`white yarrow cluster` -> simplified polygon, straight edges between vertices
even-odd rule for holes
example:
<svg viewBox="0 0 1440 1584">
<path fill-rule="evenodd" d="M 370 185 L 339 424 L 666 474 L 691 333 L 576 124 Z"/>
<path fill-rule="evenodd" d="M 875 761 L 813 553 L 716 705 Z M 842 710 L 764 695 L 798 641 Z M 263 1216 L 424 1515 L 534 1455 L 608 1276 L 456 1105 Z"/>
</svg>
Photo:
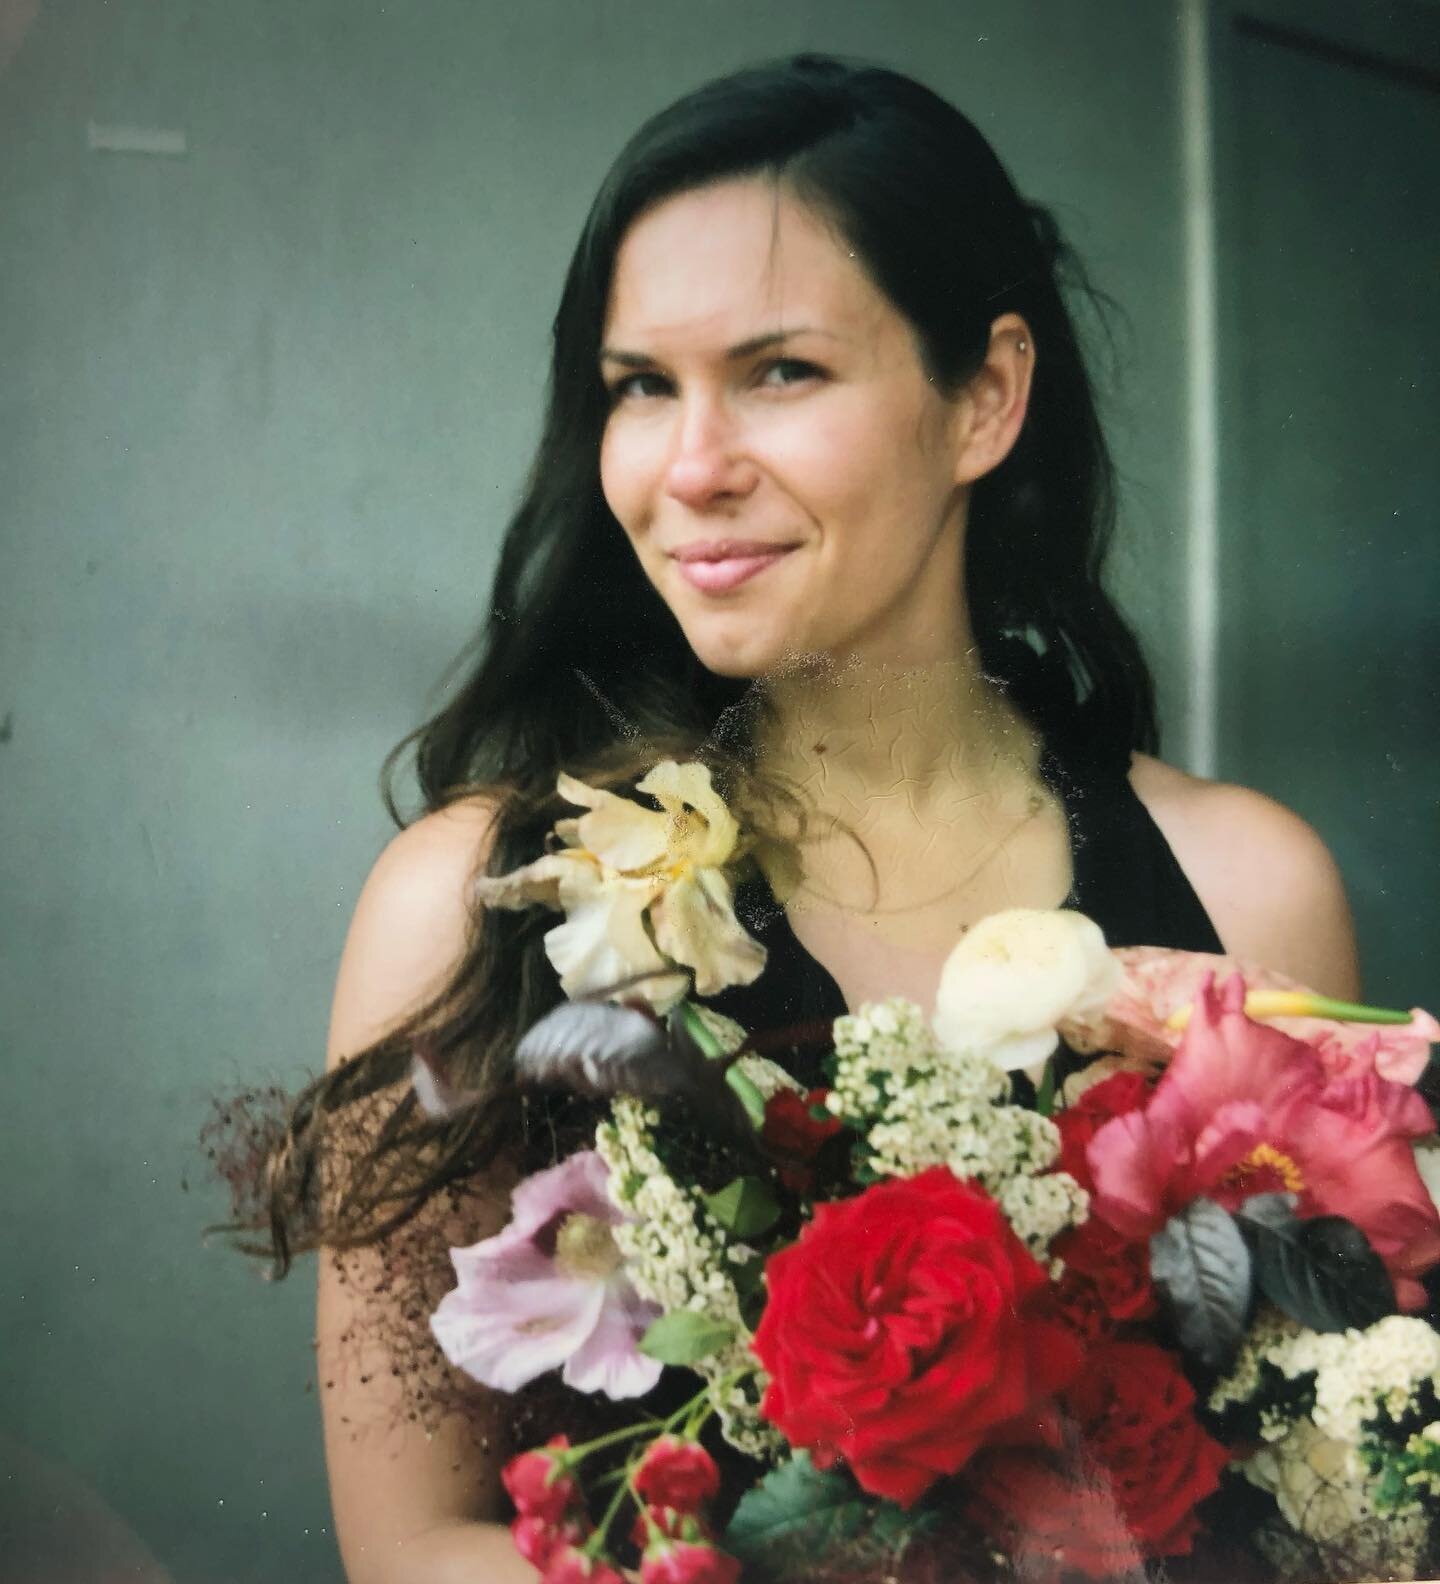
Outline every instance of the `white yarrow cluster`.
<svg viewBox="0 0 1440 1584">
<path fill-rule="evenodd" d="M 1282 1403 L 1260 1404 L 1260 1428 L 1267 1445 L 1241 1466 L 1249 1481 L 1273 1494 L 1284 1518 L 1296 1531 L 1318 1542 L 1363 1548 L 1368 1534 L 1384 1532 L 1385 1560 L 1402 1576 L 1411 1576 L 1429 1525 L 1424 1504 L 1429 1482 L 1424 1474 L 1410 1480 L 1414 1500 L 1377 1500 L 1383 1467 L 1399 1454 L 1416 1454 L 1413 1435 L 1399 1445 L 1393 1430 L 1419 1407 L 1422 1393 L 1440 1392 L 1440 1338 L 1425 1320 L 1395 1314 L 1361 1330 L 1320 1334 L 1267 1310 L 1258 1321 L 1229 1376 L 1217 1385 L 1209 1403 L 1216 1412 L 1238 1403 L 1253 1403 L 1264 1388 L 1263 1366 L 1268 1364 L 1302 1388 Z"/>
<path fill-rule="evenodd" d="M 687 1309 L 736 1326 L 736 1342 L 692 1366 L 713 1385 L 742 1367 L 754 1365 L 731 1267 L 753 1256 L 753 1251 L 730 1236 L 709 1214 L 699 1193 L 686 1188 L 667 1173 L 653 1147 L 653 1131 L 660 1121 L 659 1111 L 628 1095 L 611 1101 L 611 1120 L 597 1126 L 596 1148 L 610 1169 L 610 1196 L 634 1219 L 612 1229 L 615 1241 L 626 1261 L 626 1272 L 639 1294 L 670 1312 Z M 777 1432 L 758 1418 L 758 1404 L 766 1382 L 762 1372 L 732 1387 L 714 1403 L 727 1441 L 753 1456 L 776 1458 L 784 1446 Z M 773 1063 L 746 1056 L 738 1063 L 760 1088 L 794 1082 Z M 709 1012 L 706 1027 L 731 1048 L 745 1037 L 738 1024 Z"/>
<path fill-rule="evenodd" d="M 1215 1410 L 1252 1398 L 1260 1386 L 1259 1365 L 1269 1363 L 1292 1381 L 1308 1375 L 1314 1376 L 1312 1418 L 1322 1433 L 1357 1446 L 1364 1437 L 1366 1423 L 1384 1415 L 1394 1423 L 1412 1411 L 1418 1389 L 1427 1383 L 1440 1392 L 1440 1337 L 1425 1320 L 1399 1315 L 1389 1316 L 1363 1330 L 1352 1329 L 1338 1333 L 1316 1333 L 1288 1321 L 1272 1319 L 1269 1311 L 1256 1327 L 1232 1373 L 1216 1387 L 1210 1403 Z M 1286 1433 L 1281 1419 L 1275 1419 L 1277 1436 Z"/>
<path fill-rule="evenodd" d="M 1053 1122 L 1026 1108 L 1007 1104 L 1011 1086 L 1005 1073 L 985 1056 L 942 1050 L 918 1005 L 895 996 L 835 1020 L 836 1072 L 826 1107 L 864 1137 L 862 1163 L 877 1177 L 909 1177 L 939 1164 L 976 1183 L 994 1197 L 1016 1231 L 1038 1257 L 1055 1236 L 1086 1218 L 1087 1195 L 1069 1174 L 1049 1172 L 1059 1154 L 1059 1133 Z"/>
<path fill-rule="evenodd" d="M 1425 1320 L 1394 1314 L 1363 1330 L 1324 1335 L 1304 1333 L 1294 1341 L 1282 1366 L 1290 1376 L 1314 1370 L 1316 1378 L 1314 1419 L 1324 1432 L 1342 1440 L 1359 1443 L 1366 1422 L 1383 1416 L 1395 1423 L 1412 1410 L 1417 1390 L 1425 1382 L 1440 1390 L 1440 1337 Z"/>
<path fill-rule="evenodd" d="M 1298 1323 L 1273 1307 L 1265 1306 L 1260 1309 L 1243 1341 L 1229 1373 L 1218 1382 L 1211 1393 L 1208 1405 L 1212 1412 L 1221 1413 L 1235 1405 L 1249 1403 L 1261 1388 L 1261 1364 L 1274 1362 L 1303 1330 Z"/>
<path fill-rule="evenodd" d="M 668 1311 L 688 1309 L 736 1324 L 739 1320 L 738 1298 L 727 1270 L 723 1244 L 700 1203 L 667 1173 L 651 1146 L 651 1131 L 660 1120 L 658 1112 L 633 1097 L 618 1097 L 612 1104 L 612 1121 L 598 1126 L 595 1146 L 611 1171 L 611 1198 L 634 1219 L 613 1229 L 616 1241 L 627 1262 L 627 1272 L 639 1293 Z"/>
</svg>

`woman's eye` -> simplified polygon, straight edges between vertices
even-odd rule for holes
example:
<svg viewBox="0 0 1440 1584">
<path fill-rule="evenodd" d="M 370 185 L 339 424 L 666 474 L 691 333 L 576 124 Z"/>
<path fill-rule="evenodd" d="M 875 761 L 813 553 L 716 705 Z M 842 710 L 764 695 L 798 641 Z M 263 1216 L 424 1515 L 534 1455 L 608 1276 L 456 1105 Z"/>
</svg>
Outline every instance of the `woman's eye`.
<svg viewBox="0 0 1440 1584">
<path fill-rule="evenodd" d="M 609 386 L 609 397 L 612 405 L 633 397 L 643 397 L 648 395 L 663 394 L 663 391 L 648 390 L 640 388 L 642 382 L 649 381 L 656 383 L 663 387 L 666 383 L 662 377 L 652 372 L 641 372 L 622 378 Z"/>
<path fill-rule="evenodd" d="M 761 377 L 764 383 L 787 385 L 799 382 L 817 375 L 820 371 L 812 364 L 796 358 L 780 358 L 774 360 L 765 366 Z M 777 380 L 770 379 L 778 371 L 781 377 Z"/>
<path fill-rule="evenodd" d="M 620 378 L 608 387 L 609 402 L 612 407 L 631 400 L 639 400 L 671 394 L 672 384 L 667 378 L 653 371 L 642 371 Z M 821 371 L 813 364 L 794 358 L 777 358 L 763 365 L 756 379 L 757 384 L 774 388 L 796 384 L 819 375 Z"/>
</svg>

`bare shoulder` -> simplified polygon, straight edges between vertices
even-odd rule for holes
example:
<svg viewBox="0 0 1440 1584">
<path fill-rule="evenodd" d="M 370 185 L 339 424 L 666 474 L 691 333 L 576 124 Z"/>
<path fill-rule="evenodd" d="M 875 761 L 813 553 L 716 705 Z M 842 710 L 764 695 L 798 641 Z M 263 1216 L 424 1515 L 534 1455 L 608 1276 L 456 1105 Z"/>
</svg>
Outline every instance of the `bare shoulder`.
<svg viewBox="0 0 1440 1584">
<path fill-rule="evenodd" d="M 361 890 L 344 948 L 335 993 L 329 1046 L 331 1063 L 372 1042 L 442 987 L 466 950 L 473 917 L 470 882 L 486 862 L 496 808 L 494 800 L 476 796 L 428 814 L 398 833 L 381 853 Z"/>
<path fill-rule="evenodd" d="M 1339 869 L 1322 839 L 1308 823 L 1278 802 L 1252 789 L 1193 776 L 1152 757 L 1136 754 L 1132 761 L 1131 784 L 1170 846 L 1215 925 L 1227 952 L 1239 959 L 1273 968 L 1327 993 L 1346 997 L 1358 994 L 1358 970 L 1352 918 Z"/>
</svg>

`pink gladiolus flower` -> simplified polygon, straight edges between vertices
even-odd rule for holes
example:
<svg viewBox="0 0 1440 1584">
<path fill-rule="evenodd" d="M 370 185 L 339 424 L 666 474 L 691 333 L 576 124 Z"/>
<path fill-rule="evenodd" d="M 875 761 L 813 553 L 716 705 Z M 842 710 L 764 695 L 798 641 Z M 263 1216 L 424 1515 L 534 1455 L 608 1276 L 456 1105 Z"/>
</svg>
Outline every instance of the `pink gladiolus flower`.
<svg viewBox="0 0 1440 1584">
<path fill-rule="evenodd" d="M 563 1382 L 576 1389 L 622 1399 L 641 1395 L 655 1386 L 663 1366 L 639 1352 L 637 1343 L 661 1309 L 639 1298 L 626 1276 L 611 1230 L 626 1218 L 607 1196 L 608 1168 L 596 1151 L 585 1151 L 523 1181 L 512 1194 L 512 1223 L 497 1236 L 451 1253 L 459 1285 L 443 1298 L 431 1319 L 431 1329 L 449 1361 L 490 1387 L 512 1392 L 552 1368 L 563 1367 Z"/>
<path fill-rule="evenodd" d="M 1087 1157 L 1097 1189 L 1092 1213 L 1131 1239 L 1148 1237 L 1195 1198 L 1205 1195 L 1232 1209 L 1255 1193 L 1293 1191 L 1299 1215 L 1338 1214 L 1357 1224 L 1388 1268 L 1402 1309 L 1416 1309 L 1425 1301 L 1418 1277 L 1440 1260 L 1440 1217 L 1416 1166 L 1413 1141 L 1436 1131 L 1429 1109 L 1412 1088 L 1380 1078 L 1373 1070 L 1359 1077 L 1332 1078 L 1313 1048 L 1243 1014 L 1244 983 L 1237 974 L 1219 992 L 1207 981 L 1173 1060 L 1145 1107 L 1108 1121 L 1090 1142 Z"/>
<path fill-rule="evenodd" d="M 1114 1052 L 1136 1067 L 1159 1067 L 1168 1061 L 1180 1042 L 1182 1031 L 1165 1026 L 1171 1015 L 1192 1004 L 1208 976 L 1223 984 L 1235 972 L 1243 973 L 1248 989 L 1303 991 L 1307 988 L 1276 972 L 1244 966 L 1225 956 L 1135 946 L 1114 951 L 1124 971 L 1123 983 L 1101 1013 L 1068 1019 L 1060 1025 L 1061 1036 L 1079 1053 Z M 1431 1044 L 1440 1043 L 1440 1021 L 1416 1007 L 1408 1024 L 1380 1025 L 1291 1016 L 1266 1018 L 1266 1023 L 1312 1046 L 1329 1076 L 1358 1077 L 1372 1071 L 1391 1082 L 1415 1084 L 1428 1063 Z"/>
</svg>

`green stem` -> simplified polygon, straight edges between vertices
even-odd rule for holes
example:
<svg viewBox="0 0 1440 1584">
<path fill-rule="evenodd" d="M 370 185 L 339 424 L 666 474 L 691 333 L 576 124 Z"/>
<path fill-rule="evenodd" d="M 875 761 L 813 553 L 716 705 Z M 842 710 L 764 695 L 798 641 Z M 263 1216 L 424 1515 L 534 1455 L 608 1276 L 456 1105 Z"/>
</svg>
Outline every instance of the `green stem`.
<svg viewBox="0 0 1440 1584">
<path fill-rule="evenodd" d="M 684 1434 L 688 1439 L 698 1439 L 700 1431 L 711 1416 L 717 1412 L 716 1399 L 722 1397 L 733 1386 L 756 1373 L 754 1367 L 745 1367 L 732 1372 L 711 1385 L 692 1402 L 693 1412 L 685 1427 Z"/>
<path fill-rule="evenodd" d="M 758 1088 L 733 1061 L 726 1070 L 725 1081 L 741 1102 L 753 1127 L 758 1131 L 763 1128 L 765 1116 L 765 1101 Z M 709 1060 L 726 1059 L 729 1055 L 705 1024 L 696 1007 L 688 1001 L 680 1003 L 678 1010 L 687 1031 L 696 1045 Z"/>
<path fill-rule="evenodd" d="M 649 1433 L 664 1434 L 694 1409 L 697 1403 L 703 1400 L 709 1390 L 708 1386 L 665 1419 L 652 1417 L 605 1434 L 590 1441 L 565 1450 L 558 1458 L 562 1466 L 568 1468 L 576 1466 L 594 1452 Z"/>
<path fill-rule="evenodd" d="M 679 1004 L 678 1010 L 688 1033 L 705 1056 L 710 1059 L 719 1059 L 727 1054 L 699 1014 L 698 1008 L 688 1001 L 684 1001 Z"/>
<path fill-rule="evenodd" d="M 662 1432 L 669 1426 L 670 1420 L 661 1421 L 652 1418 L 606 1434 L 575 1447 L 568 1449 L 559 1456 L 563 1467 L 569 1468 L 577 1465 L 593 1453 L 607 1447 L 658 1429 Z M 687 1403 L 687 1409 L 692 1405 Z"/>
<path fill-rule="evenodd" d="M 644 1505 L 634 1488 L 633 1479 L 635 1471 L 644 1455 L 642 1451 L 640 1457 L 630 1456 L 622 1469 L 618 1471 L 619 1482 L 595 1531 L 587 1540 L 583 1549 L 590 1557 L 598 1557 L 603 1550 L 608 1532 L 627 1494 L 633 1498 L 638 1509 L 642 1511 Z M 658 1429 L 661 1436 L 680 1421 L 693 1412 L 697 1404 L 705 1403 L 708 1387 L 666 1419 L 631 1428 L 630 1434 Z M 585 1450 L 590 1451 L 623 1438 L 619 1432 L 587 1444 Z M 617 1477 L 613 1474 L 606 1479 Z"/>
<path fill-rule="evenodd" d="M 623 1476 L 602 1517 L 594 1532 L 587 1540 L 583 1548 L 584 1553 L 592 1558 L 597 1557 L 603 1552 L 608 1532 L 621 1505 L 627 1496 L 635 1496 L 631 1460 L 622 1472 Z"/>
<path fill-rule="evenodd" d="M 1407 1024 L 1411 1022 L 1411 1013 L 1362 1005 L 1316 995 L 1313 999 L 1314 1015 L 1338 1020 L 1387 1025 Z"/>
<path fill-rule="evenodd" d="M 729 1373 L 713 1386 L 709 1384 L 667 1418 L 602 1437 L 573 1451 L 582 1455 L 630 1435 L 658 1427 L 662 1436 L 682 1420 L 687 1421 L 683 1434 L 686 1439 L 695 1439 L 697 1432 L 715 1410 L 712 1398 L 754 1372 L 746 1368 Z M 582 1549 L 593 1558 L 601 1555 L 610 1528 L 627 1494 L 631 1496 L 638 1511 L 643 1511 L 645 1504 L 634 1486 L 634 1475 L 644 1455 L 643 1451 L 639 1457 L 631 1455 L 622 1469 L 602 1477 L 602 1483 L 618 1478 L 620 1482 L 595 1530 Z"/>
</svg>

